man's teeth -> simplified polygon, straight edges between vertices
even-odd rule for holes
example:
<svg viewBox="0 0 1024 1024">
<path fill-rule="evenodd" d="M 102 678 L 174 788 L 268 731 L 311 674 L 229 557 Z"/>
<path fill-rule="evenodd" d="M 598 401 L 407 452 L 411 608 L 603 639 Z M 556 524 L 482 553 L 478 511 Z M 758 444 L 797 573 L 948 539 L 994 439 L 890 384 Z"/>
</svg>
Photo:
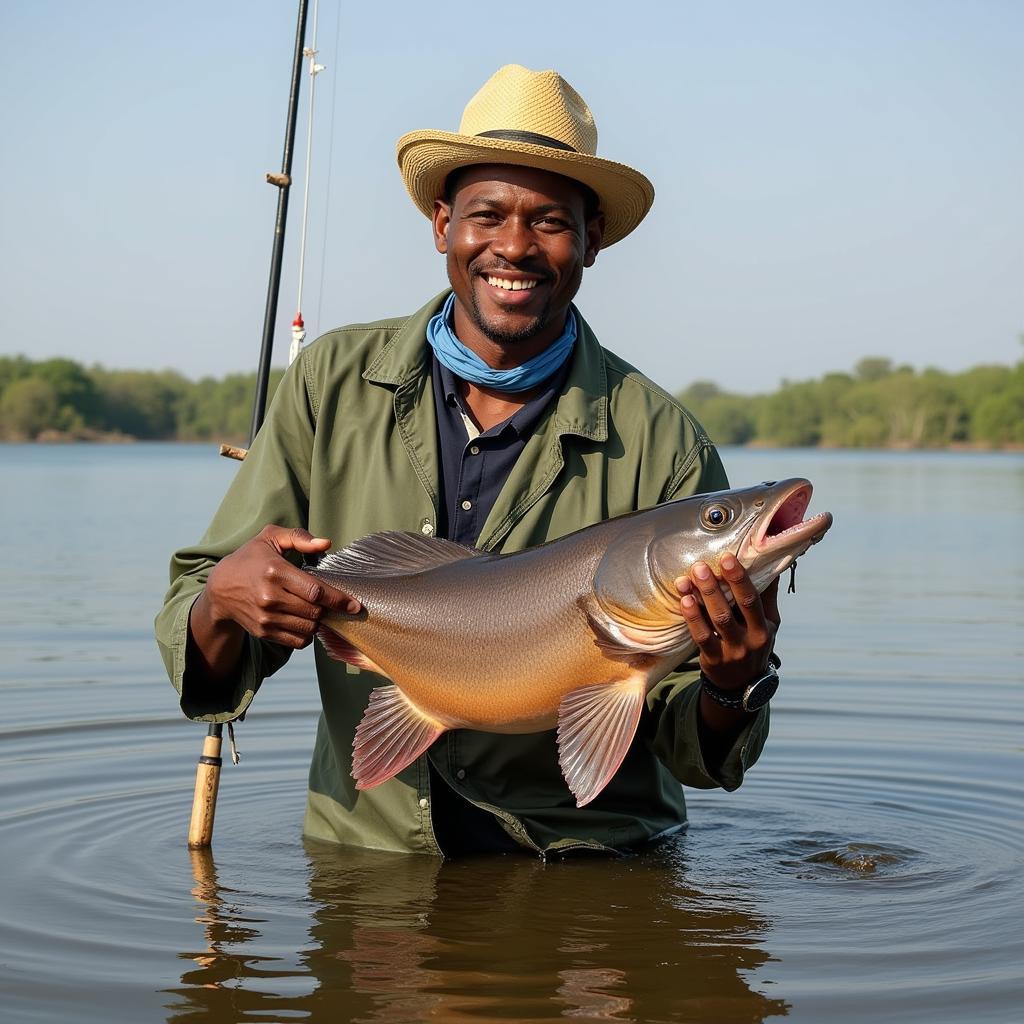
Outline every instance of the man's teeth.
<svg viewBox="0 0 1024 1024">
<path fill-rule="evenodd" d="M 486 280 L 489 285 L 506 290 L 514 291 L 521 290 L 528 290 L 534 288 L 538 282 L 535 280 L 510 280 L 491 276 L 487 276 Z"/>
</svg>

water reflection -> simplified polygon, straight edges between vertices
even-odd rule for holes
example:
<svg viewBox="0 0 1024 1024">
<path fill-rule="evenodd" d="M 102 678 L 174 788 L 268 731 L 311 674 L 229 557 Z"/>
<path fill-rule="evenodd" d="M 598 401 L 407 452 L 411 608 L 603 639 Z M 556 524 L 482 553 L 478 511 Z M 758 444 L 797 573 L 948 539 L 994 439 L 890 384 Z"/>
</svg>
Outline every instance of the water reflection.
<svg viewBox="0 0 1024 1024">
<path fill-rule="evenodd" d="M 202 998 L 187 1001 L 181 1013 L 176 1013 L 169 1019 L 182 1022 L 203 1019 L 236 1019 L 241 1013 L 259 1009 L 268 1009 L 259 993 L 250 990 L 252 981 L 276 974 L 271 968 L 275 958 L 255 956 L 244 947 L 261 936 L 260 920 L 247 918 L 236 898 L 238 894 L 218 882 L 217 869 L 210 850 L 189 851 L 195 884 L 191 891 L 200 909 L 194 920 L 202 927 L 206 945 L 205 950 L 182 953 L 182 958 L 193 961 L 195 966 L 182 973 L 182 985 L 203 993 Z"/>
<path fill-rule="evenodd" d="M 769 998 L 748 985 L 749 974 L 770 959 L 759 945 L 768 923 L 751 910 L 749 896 L 736 892 L 708 895 L 685 884 L 685 836 L 643 857 L 549 862 L 514 856 L 440 863 L 432 858 L 374 853 L 307 841 L 309 930 L 306 948 L 272 957 L 255 955 L 255 946 L 266 950 L 268 937 L 245 909 L 245 896 L 220 884 L 211 854 L 193 854 L 194 895 L 205 948 L 183 954 L 189 961 L 169 1021 L 257 1019 L 339 1019 L 356 1022 L 574 1019 L 629 1022 L 705 1020 L 755 1022 L 788 1012 L 785 1001 Z"/>
</svg>

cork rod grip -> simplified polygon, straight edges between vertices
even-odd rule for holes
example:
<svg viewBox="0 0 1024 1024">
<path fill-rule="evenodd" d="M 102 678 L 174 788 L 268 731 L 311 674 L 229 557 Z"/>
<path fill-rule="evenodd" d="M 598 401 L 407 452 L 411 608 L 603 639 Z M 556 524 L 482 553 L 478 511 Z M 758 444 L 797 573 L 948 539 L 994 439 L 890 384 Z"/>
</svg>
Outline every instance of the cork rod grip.
<svg viewBox="0 0 1024 1024">
<path fill-rule="evenodd" d="M 197 768 L 193 805 L 188 834 L 188 848 L 193 849 L 207 848 L 211 845 L 222 761 L 221 756 L 221 736 L 207 735 L 204 740 L 203 749 Z"/>
</svg>

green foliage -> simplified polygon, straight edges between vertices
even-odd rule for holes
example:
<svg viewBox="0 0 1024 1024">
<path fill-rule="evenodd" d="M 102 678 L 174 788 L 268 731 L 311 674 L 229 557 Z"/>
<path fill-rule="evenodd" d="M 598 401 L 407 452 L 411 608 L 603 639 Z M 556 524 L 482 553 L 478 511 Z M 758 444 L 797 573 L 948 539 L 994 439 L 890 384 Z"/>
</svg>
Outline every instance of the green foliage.
<svg viewBox="0 0 1024 1024">
<path fill-rule="evenodd" d="M 233 374 L 221 380 L 204 378 L 191 386 L 183 398 L 179 416 L 178 436 L 188 439 L 244 442 L 248 437 L 256 385 L 256 374 Z M 272 370 L 268 390 L 268 405 L 283 375 L 282 370 Z"/>
<path fill-rule="evenodd" d="M 822 397 L 814 382 L 785 382 L 779 391 L 766 397 L 760 407 L 758 419 L 758 438 L 772 444 L 784 447 L 817 446 L 821 441 L 825 410 L 822 403 Z"/>
<path fill-rule="evenodd" d="M 829 446 L 918 448 L 941 447 L 966 439 L 967 412 L 959 394 L 951 382 L 953 378 L 938 371 L 930 370 L 918 375 L 908 368 L 900 368 L 882 376 L 858 373 L 856 379 L 843 389 L 824 396 L 824 407 L 828 410 L 822 441 Z"/>
<path fill-rule="evenodd" d="M 147 440 L 207 440 L 245 443 L 248 437 L 257 375 L 231 375 L 219 381 L 209 378 L 194 382 L 173 371 L 114 371 L 96 367 L 87 369 L 68 359 L 54 359 L 38 362 L 20 356 L 0 358 L 0 440 L 33 440 L 45 432 L 61 437 L 78 438 L 118 435 Z M 269 391 L 271 398 L 284 373 L 280 369 L 271 372 Z"/>
<path fill-rule="evenodd" d="M 17 380 L 31 375 L 33 363 L 22 355 L 11 357 L 0 357 L 0 396 L 6 390 L 7 386 Z"/>
<path fill-rule="evenodd" d="M 781 446 L 815 446 L 863 448 L 940 448 L 960 444 L 996 447 L 1024 445 L 1024 361 L 1016 366 L 978 366 L 957 375 L 934 369 L 918 372 L 882 357 L 860 359 L 852 374 L 831 373 L 818 380 L 796 382 L 786 381 L 772 394 L 753 396 L 728 394 L 709 381 L 697 382 L 679 395 L 703 424 L 717 443 L 751 442 Z"/>
<path fill-rule="evenodd" d="M 878 380 L 893 373 L 891 360 L 884 357 L 865 357 L 856 364 L 854 371 L 856 378 L 862 381 L 871 381 Z"/>
<path fill-rule="evenodd" d="M 920 372 L 874 355 L 859 361 L 852 373 L 830 373 L 818 380 L 784 382 L 775 393 L 751 396 L 729 393 L 711 381 L 697 381 L 679 395 L 717 444 L 765 444 L 791 446 L 939 448 L 959 444 L 987 447 L 1024 446 L 1024 360 L 1015 366 L 979 366 L 955 375 L 931 368 Z M 192 381 L 173 371 L 123 371 L 84 367 L 72 360 L 59 358 L 35 362 L 21 355 L 0 358 L 0 440 L 33 440 L 43 435 L 89 439 L 113 434 L 148 440 L 202 440 L 245 443 L 248 437 L 256 374 L 238 374 Z M 272 370 L 269 391 L 271 398 L 284 373 Z"/>
<path fill-rule="evenodd" d="M 54 358 L 31 365 L 31 378 L 48 384 L 56 397 L 57 411 L 49 427 L 58 431 L 69 432 L 79 432 L 85 429 L 87 424 L 95 422 L 99 409 L 98 398 L 94 381 L 83 367 L 70 359 Z"/>
<path fill-rule="evenodd" d="M 52 384 L 40 378 L 26 376 L 17 378 L 7 385 L 0 396 L 0 435 L 11 440 L 33 440 L 57 421 L 59 408 L 58 396 Z"/>
<path fill-rule="evenodd" d="M 104 429 L 147 440 L 174 438 L 177 434 L 182 403 L 190 385 L 186 379 L 170 370 L 157 373 L 137 371 L 109 371 L 98 369 L 93 371 L 102 410 L 101 423 Z"/>
<path fill-rule="evenodd" d="M 715 444 L 745 445 L 754 438 L 756 430 L 754 412 L 749 401 L 739 396 L 729 395 L 720 395 L 709 400 L 704 408 L 701 421 Z"/>
<path fill-rule="evenodd" d="M 1005 391 L 987 396 L 971 414 L 971 436 L 996 447 L 1024 445 L 1024 388 L 1013 391 Z"/>
<path fill-rule="evenodd" d="M 679 396 L 684 405 L 698 418 L 712 440 L 717 444 L 739 445 L 748 443 L 755 436 L 755 420 L 751 400 L 742 396 L 725 394 L 716 384 L 706 381 L 697 381 Z"/>
</svg>

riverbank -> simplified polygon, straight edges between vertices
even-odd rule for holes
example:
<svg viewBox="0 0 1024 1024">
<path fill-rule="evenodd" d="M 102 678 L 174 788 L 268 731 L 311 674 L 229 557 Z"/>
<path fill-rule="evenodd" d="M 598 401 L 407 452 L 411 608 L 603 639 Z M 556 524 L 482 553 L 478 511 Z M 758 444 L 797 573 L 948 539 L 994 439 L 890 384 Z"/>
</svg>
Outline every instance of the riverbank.
<svg viewBox="0 0 1024 1024">
<path fill-rule="evenodd" d="M 850 372 L 832 372 L 817 380 L 784 381 L 775 391 L 757 395 L 732 394 L 710 381 L 695 382 L 676 396 L 719 445 L 869 450 L 1024 450 L 1024 361 L 1013 366 L 981 365 L 959 373 L 894 365 L 882 356 L 862 359 Z M 0 358 L 0 439 L 16 441 L 124 443 L 131 440 L 243 443 L 249 432 L 256 374 L 234 374 L 221 379 L 190 380 L 175 371 L 112 371 L 60 358 L 36 362 L 23 357 Z M 267 397 L 271 399 L 284 371 L 275 368 L 270 377 Z"/>
</svg>

